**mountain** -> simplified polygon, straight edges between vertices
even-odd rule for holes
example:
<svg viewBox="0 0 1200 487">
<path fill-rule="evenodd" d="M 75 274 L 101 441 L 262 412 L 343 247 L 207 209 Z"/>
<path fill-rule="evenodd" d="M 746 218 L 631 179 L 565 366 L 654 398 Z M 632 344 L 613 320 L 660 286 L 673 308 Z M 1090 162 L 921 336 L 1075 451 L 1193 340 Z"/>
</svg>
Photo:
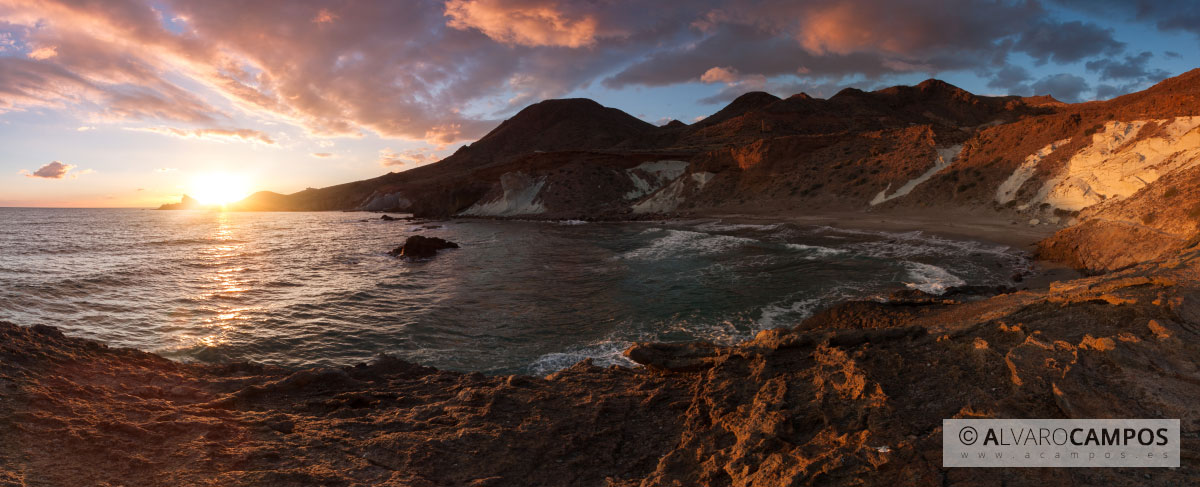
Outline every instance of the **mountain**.
<svg viewBox="0 0 1200 487">
<path fill-rule="evenodd" d="M 658 128 L 620 111 L 585 99 L 548 100 L 527 107 L 476 142 L 437 163 L 376 178 L 287 195 L 258 194 L 232 207 L 250 210 L 321 210 L 382 209 L 407 210 L 430 216 L 451 216 L 467 210 L 473 205 L 504 198 L 503 174 L 520 173 L 548 188 L 598 188 L 597 194 L 540 195 L 545 219 L 566 215 L 612 218 L 652 209 L 680 209 L 665 194 L 636 210 L 632 209 L 669 185 L 664 177 L 678 174 L 636 167 L 669 159 L 687 162 L 689 175 L 745 164 L 765 150 L 781 156 L 815 151 L 868 132 L 893 131 L 874 135 L 885 139 L 930 136 L 909 133 L 913 124 L 924 125 L 941 138 L 962 139 L 959 126 L 976 124 L 987 117 L 1009 120 L 1037 110 L 1015 98 L 976 97 L 945 83 L 930 81 L 916 87 L 895 87 L 871 93 L 844 92 L 827 101 L 799 95 L 784 100 L 758 91 L 744 95 L 713 115 L 690 126 L 677 122 Z M 505 214 L 518 214 L 522 209 L 506 207 Z M 708 164 L 713 170 L 697 171 L 697 164 Z M 710 176 L 702 174 L 691 176 L 698 182 Z M 825 161 L 834 154 L 822 154 L 819 160 Z M 731 152 L 739 162 L 728 161 Z M 388 202 L 407 203 L 389 207 Z"/>
<path fill-rule="evenodd" d="M 433 217 L 464 216 L 557 219 L 627 219 L 671 215 L 742 214 L 779 215 L 794 212 L 866 211 L 882 213 L 930 208 L 1009 219 L 1022 225 L 1062 228 L 1091 219 L 1109 219 L 1064 232 L 1064 240 L 1102 239 L 1120 219 L 1128 237 L 1150 247 L 1169 241 L 1182 245 L 1196 228 L 1181 222 L 1200 198 L 1188 189 L 1199 143 L 1200 71 L 1194 70 L 1142 91 L 1107 101 L 1065 104 L 1050 97 L 980 96 L 938 80 L 871 91 L 846 89 L 825 100 L 801 94 L 782 99 L 760 91 L 744 94 L 711 116 L 691 125 L 674 123 L 658 128 L 618 110 L 584 99 L 548 100 L 525 108 L 478 141 L 434 164 L 371 179 L 286 195 L 259 193 L 234 206 L 241 209 L 292 210 L 397 210 Z M 1082 268 L 1100 270 L 1122 265 L 1119 261 L 1097 254 L 1077 263 Z M 1152 192 L 1179 196 L 1180 205 L 1168 211 L 1155 208 Z M 1069 242 L 1042 249 L 1046 255 L 1071 260 L 1060 252 Z M 1174 192 L 1155 183 L 1173 180 Z"/>
</svg>

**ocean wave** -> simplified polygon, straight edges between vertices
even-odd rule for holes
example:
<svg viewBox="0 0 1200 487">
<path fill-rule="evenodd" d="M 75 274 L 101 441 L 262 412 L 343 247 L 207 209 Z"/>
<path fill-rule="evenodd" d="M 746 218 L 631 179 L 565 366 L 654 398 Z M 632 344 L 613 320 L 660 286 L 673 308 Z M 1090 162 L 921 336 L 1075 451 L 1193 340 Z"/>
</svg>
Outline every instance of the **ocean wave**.
<svg viewBox="0 0 1200 487">
<path fill-rule="evenodd" d="M 621 257 L 627 259 L 640 259 L 655 260 L 677 256 L 681 254 L 689 255 L 718 253 L 761 242 L 755 239 L 692 231 L 669 229 L 651 229 L 642 233 L 646 234 L 660 232 L 666 232 L 665 236 L 655 239 L 646 246 L 635 250 L 624 253 Z"/>
<path fill-rule="evenodd" d="M 640 365 L 624 357 L 623 352 L 634 342 L 619 340 L 607 340 L 561 352 L 544 354 L 529 365 L 532 375 L 543 376 L 571 366 L 585 359 L 592 359 L 594 365 L 605 367 L 613 365 L 628 367 L 636 367 Z"/>
<path fill-rule="evenodd" d="M 790 304 L 774 303 L 762 308 L 760 317 L 755 324 L 759 330 L 767 330 L 783 326 L 793 326 L 810 317 L 816 308 L 824 301 L 820 298 L 811 298 L 791 302 Z"/>
<path fill-rule="evenodd" d="M 884 240 L 861 242 L 848 245 L 847 248 L 862 254 L 878 258 L 901 259 L 919 256 L 974 255 L 988 255 L 1010 260 L 1023 259 L 1022 253 L 1010 247 L 967 240 L 951 240 L 917 231 L 899 233 L 855 231 L 850 233 L 872 235 L 884 238 Z"/>
<path fill-rule="evenodd" d="M 793 250 L 803 251 L 809 253 L 808 258 L 813 260 L 843 254 L 847 251 L 838 249 L 820 246 L 810 245 L 792 243 L 788 243 L 784 246 Z"/>
<path fill-rule="evenodd" d="M 905 262 L 909 276 L 916 282 L 904 282 L 907 287 L 933 294 L 944 294 L 948 288 L 967 284 L 964 280 L 937 266 L 916 262 Z"/>
<path fill-rule="evenodd" d="M 782 224 L 742 224 L 715 222 L 707 222 L 695 226 L 696 229 L 707 232 L 731 232 L 751 230 L 752 231 L 771 231 L 780 228 Z"/>
</svg>

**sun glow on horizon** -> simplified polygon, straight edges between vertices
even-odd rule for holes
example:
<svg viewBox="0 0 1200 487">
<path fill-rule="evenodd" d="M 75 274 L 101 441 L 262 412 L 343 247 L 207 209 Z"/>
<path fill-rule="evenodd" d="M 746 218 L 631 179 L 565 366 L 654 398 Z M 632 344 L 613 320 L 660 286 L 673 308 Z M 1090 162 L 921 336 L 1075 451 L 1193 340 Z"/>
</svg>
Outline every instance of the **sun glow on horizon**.
<svg viewBox="0 0 1200 487">
<path fill-rule="evenodd" d="M 202 204 L 209 205 L 224 205 L 242 200 L 250 194 L 250 183 L 248 178 L 242 175 L 226 173 L 211 173 L 198 176 L 192 180 L 188 194 Z"/>
</svg>

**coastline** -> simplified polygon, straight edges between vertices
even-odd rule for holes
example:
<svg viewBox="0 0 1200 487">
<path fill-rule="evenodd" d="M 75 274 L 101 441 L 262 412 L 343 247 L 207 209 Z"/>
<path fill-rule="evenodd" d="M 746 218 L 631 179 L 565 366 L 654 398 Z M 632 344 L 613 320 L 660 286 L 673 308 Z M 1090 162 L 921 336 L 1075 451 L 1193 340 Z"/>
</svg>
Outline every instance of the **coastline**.
<svg viewBox="0 0 1200 487">
<path fill-rule="evenodd" d="M 793 210 L 778 212 L 699 212 L 697 216 L 719 218 L 734 223 L 751 223 L 755 222 L 790 223 L 805 225 L 822 225 L 840 228 L 870 231 L 903 232 L 918 230 L 930 234 L 954 239 L 979 241 L 1004 245 L 1026 251 L 1032 250 L 1036 243 L 1052 235 L 1065 226 L 1053 225 L 1030 225 L 1005 215 L 989 211 L 974 212 L 950 209 L 912 208 L 903 207 L 876 211 L 849 210 L 837 211 L 798 212 Z"/>
<path fill-rule="evenodd" d="M 947 469 L 940 466 L 941 420 L 958 417 L 1179 417 L 1191 432 L 1200 418 L 1198 331 L 1177 317 L 1200 315 L 1196 286 L 1200 249 L 1190 249 L 1168 268 L 1151 263 L 1126 271 L 981 299 L 907 293 L 887 302 L 846 302 L 819 313 L 794 328 L 765 331 L 749 342 L 727 347 L 702 344 L 636 344 L 625 353 L 643 368 L 597 367 L 586 361 L 542 378 L 442 371 L 386 357 L 358 366 L 299 370 L 240 363 L 220 365 L 182 364 L 136 350 L 114 349 L 43 326 L 28 328 L 0 322 L 0 446 L 0 485 L 63 485 L 89 479 L 101 484 L 178 485 L 603 485 L 616 486 L 727 485 L 763 482 L 881 485 L 1102 483 L 1108 485 L 1180 485 L 1200 481 L 1192 455 L 1200 438 L 1183 436 L 1184 469 L 1141 469 Z"/>
<path fill-rule="evenodd" d="M 1158 262 L 1094 277 L 1051 279 L 1041 274 L 1024 282 L 1022 291 L 980 290 L 934 295 L 900 292 L 886 302 L 848 301 L 827 308 L 793 327 L 772 329 L 738 345 L 638 343 L 624 353 L 641 368 L 597 367 L 587 360 L 544 377 L 450 372 L 386 357 L 355 366 L 296 369 L 244 363 L 209 365 L 178 363 L 153 354 L 70 337 L 51 327 L 0 324 L 0 477 L 0 486 L 61 485 L 88 479 L 99 483 L 152 485 L 563 485 L 654 486 L 770 483 L 891 485 L 1084 483 L 1174 485 L 1200 481 L 1189 456 L 1183 469 L 1157 471 L 1147 480 L 1140 470 L 1045 469 L 1028 478 L 997 469 L 947 469 L 940 466 L 940 420 L 958 417 L 1180 417 L 1187 432 L 1200 420 L 1197 332 L 1183 317 L 1200 316 L 1196 270 L 1200 248 L 1181 252 L 1170 265 Z M 964 222 L 926 212 L 916 216 L 889 212 L 784 216 L 725 215 L 726 222 L 788 222 L 898 232 L 919 230 L 942 236 L 991 242 L 1005 230 L 1000 220 Z M 1028 246 L 1040 227 L 1008 236 L 1006 242 Z M 1198 438 L 1184 437 L 1184 451 L 1197 451 Z"/>
</svg>

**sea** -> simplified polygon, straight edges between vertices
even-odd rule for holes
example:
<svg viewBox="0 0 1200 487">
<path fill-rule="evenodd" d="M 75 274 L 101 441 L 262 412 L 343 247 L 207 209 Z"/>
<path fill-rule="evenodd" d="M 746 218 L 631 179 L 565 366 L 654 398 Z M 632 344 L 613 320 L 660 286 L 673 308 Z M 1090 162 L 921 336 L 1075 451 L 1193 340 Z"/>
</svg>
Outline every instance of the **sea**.
<svg viewBox="0 0 1200 487">
<path fill-rule="evenodd" d="M 352 365 L 386 354 L 448 370 L 545 375 L 590 357 L 598 365 L 632 365 L 620 353 L 636 341 L 738 343 L 765 329 L 795 326 L 820 309 L 847 299 L 882 299 L 894 291 L 913 288 L 939 294 L 952 285 L 1007 285 L 1014 272 L 1030 270 L 1030 256 L 1006 246 L 932 236 L 918 231 L 897 233 L 787 224 L 738 224 L 708 219 L 638 222 L 452 220 L 427 222 L 383 221 L 376 212 L 253 212 L 0 208 L 0 320 L 23 325 L 52 325 L 73 336 L 91 338 L 115 347 L 132 347 L 186 362 L 219 363 L 246 361 L 293 367 Z M 407 261 L 387 255 L 410 235 L 438 236 L 461 245 L 427 261 Z"/>
</svg>

